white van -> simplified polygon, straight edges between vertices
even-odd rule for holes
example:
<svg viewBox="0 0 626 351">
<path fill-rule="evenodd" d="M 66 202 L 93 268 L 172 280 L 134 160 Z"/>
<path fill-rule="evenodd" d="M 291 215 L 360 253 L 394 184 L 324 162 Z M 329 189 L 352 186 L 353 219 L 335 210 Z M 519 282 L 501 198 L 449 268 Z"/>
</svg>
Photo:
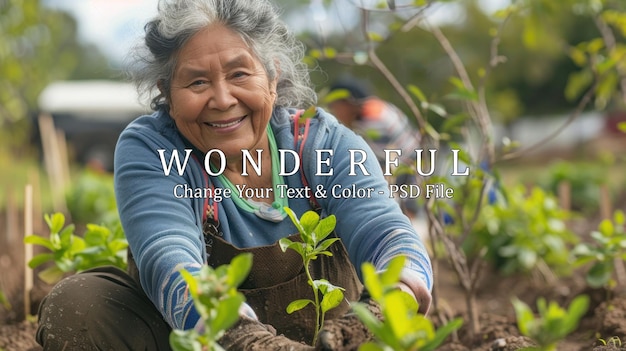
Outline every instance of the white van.
<svg viewBox="0 0 626 351">
<path fill-rule="evenodd" d="M 113 155 L 116 142 L 121 132 L 129 122 L 139 116 L 150 112 L 149 107 L 140 104 L 135 87 L 131 83 L 97 80 L 99 81 L 60 81 L 49 84 L 42 92 L 39 97 L 38 104 L 41 112 L 52 116 L 56 128 L 62 130 L 65 134 L 70 155 L 74 161 L 84 164 L 96 164 L 109 171 L 113 169 Z"/>
</svg>

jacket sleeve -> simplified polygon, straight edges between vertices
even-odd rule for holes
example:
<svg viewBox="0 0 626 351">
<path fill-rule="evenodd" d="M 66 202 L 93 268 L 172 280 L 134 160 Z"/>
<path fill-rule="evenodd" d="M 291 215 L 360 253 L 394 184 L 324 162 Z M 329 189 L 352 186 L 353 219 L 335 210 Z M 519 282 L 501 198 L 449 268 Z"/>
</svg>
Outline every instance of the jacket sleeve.
<svg viewBox="0 0 626 351">
<path fill-rule="evenodd" d="M 433 283 L 431 262 L 424 244 L 407 217 L 402 212 L 395 199 L 390 196 L 388 185 L 377 160 L 371 149 L 363 139 L 347 128 L 337 122 L 335 118 L 320 110 L 317 132 L 309 136 L 306 143 L 303 166 L 305 173 L 314 193 L 318 189 L 325 191 L 325 196 L 318 192 L 316 198 L 326 214 L 334 214 L 337 218 L 336 231 L 346 247 L 352 262 L 361 278 L 361 263 L 372 262 L 378 271 L 385 269 L 391 259 L 399 255 L 404 255 L 408 258 L 403 276 L 420 279 L 430 291 Z M 334 150 L 331 158 L 326 153 L 322 158 L 329 158 L 331 163 L 326 169 L 322 167 L 321 172 L 332 170 L 332 175 L 321 175 L 318 169 L 318 156 L 315 151 L 320 149 Z M 364 174 L 358 166 L 354 168 L 354 175 L 350 175 L 351 169 L 351 149 L 355 161 L 361 160 L 361 150 L 368 158 L 362 163 L 369 175 Z M 362 194 L 353 193 L 353 189 Z"/>
<path fill-rule="evenodd" d="M 186 285 L 178 270 L 185 269 L 196 275 L 204 261 L 201 228 L 201 217 L 195 209 L 199 200 L 178 198 L 174 197 L 174 187 L 179 184 L 187 184 L 191 187 L 200 187 L 190 175 L 200 167 L 191 157 L 182 175 L 177 174 L 176 167 L 166 177 L 157 149 L 165 149 L 165 158 L 168 162 L 172 153 L 177 147 L 149 124 L 153 122 L 142 123 L 133 123 L 122 133 L 116 147 L 114 179 L 116 196 L 121 222 L 139 270 L 142 287 L 150 299 L 162 314 L 171 327 L 181 329 L 188 329 L 194 326 L 199 317 L 186 290 Z M 177 149 L 183 161 L 185 153 L 184 149 Z"/>
</svg>

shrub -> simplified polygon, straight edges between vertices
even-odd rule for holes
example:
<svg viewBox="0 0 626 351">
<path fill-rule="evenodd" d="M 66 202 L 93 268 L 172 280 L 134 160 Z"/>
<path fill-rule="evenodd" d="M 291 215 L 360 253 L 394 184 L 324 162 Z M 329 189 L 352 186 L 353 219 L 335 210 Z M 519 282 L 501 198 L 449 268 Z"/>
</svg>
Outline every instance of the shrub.
<svg viewBox="0 0 626 351">
<path fill-rule="evenodd" d="M 67 273 L 75 273 L 99 266 L 110 265 L 125 269 L 127 264 L 126 258 L 128 243 L 119 222 L 106 226 L 91 224 L 87 224 L 86 229 L 82 237 L 74 234 L 75 226 L 72 224 L 65 226 L 65 216 L 61 213 L 55 213 L 51 215 L 45 214 L 45 220 L 49 228 L 50 233 L 48 238 L 36 235 L 29 235 L 23 240 L 27 244 L 38 245 L 44 247 L 50 251 L 36 255 L 28 263 L 30 268 L 35 268 L 52 261 L 54 265 L 50 266 L 39 273 L 39 277 L 44 281 L 50 284 L 59 280 Z"/>
</svg>

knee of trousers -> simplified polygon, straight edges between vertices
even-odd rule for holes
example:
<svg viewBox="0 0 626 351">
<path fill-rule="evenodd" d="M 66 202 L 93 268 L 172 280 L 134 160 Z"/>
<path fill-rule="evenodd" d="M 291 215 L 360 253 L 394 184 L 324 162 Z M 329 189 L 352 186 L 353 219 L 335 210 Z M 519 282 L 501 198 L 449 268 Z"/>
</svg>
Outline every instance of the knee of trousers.
<svg viewBox="0 0 626 351">
<path fill-rule="evenodd" d="M 38 320 L 37 341 L 46 351 L 63 350 L 169 350 L 169 338 L 170 328 L 140 287 L 136 285 L 130 276 L 123 271 L 113 267 L 102 267 L 67 277 L 54 286 L 39 307 Z"/>
</svg>

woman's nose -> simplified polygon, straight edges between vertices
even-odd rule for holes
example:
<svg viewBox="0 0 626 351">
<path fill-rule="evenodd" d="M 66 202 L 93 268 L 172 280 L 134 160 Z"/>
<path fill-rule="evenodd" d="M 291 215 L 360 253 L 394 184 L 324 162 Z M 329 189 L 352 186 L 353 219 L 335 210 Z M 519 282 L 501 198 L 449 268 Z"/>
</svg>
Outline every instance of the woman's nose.
<svg viewBox="0 0 626 351">
<path fill-rule="evenodd" d="M 213 93 L 208 102 L 208 107 L 212 109 L 223 110 L 227 110 L 233 106 L 237 104 L 237 99 L 232 94 L 230 86 L 224 81 L 218 83 L 214 83 L 213 88 Z"/>
</svg>

